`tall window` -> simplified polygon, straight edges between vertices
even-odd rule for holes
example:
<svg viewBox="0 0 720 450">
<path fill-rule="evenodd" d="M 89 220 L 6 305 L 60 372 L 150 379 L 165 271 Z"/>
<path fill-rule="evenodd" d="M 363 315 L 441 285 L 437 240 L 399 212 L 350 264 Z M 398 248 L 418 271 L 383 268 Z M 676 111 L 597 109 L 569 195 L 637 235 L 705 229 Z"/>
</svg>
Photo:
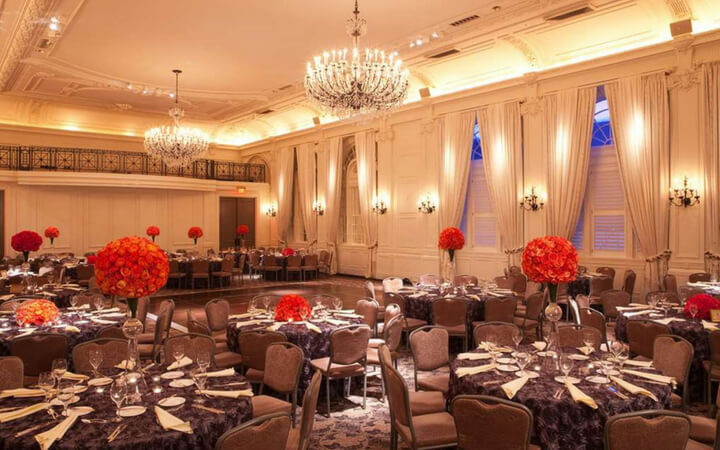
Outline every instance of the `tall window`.
<svg viewBox="0 0 720 450">
<path fill-rule="evenodd" d="M 491 249 L 496 249 L 498 241 L 497 230 L 497 221 L 492 206 L 486 177 L 483 165 L 482 149 L 479 128 L 476 121 L 474 131 L 468 192 L 461 226 L 472 247 Z"/>
<path fill-rule="evenodd" d="M 360 216 L 357 163 L 353 149 L 347 156 L 343 177 L 343 187 L 341 203 L 341 214 L 340 223 L 343 240 L 342 241 L 348 244 L 363 244 L 364 240 Z"/>
</svg>

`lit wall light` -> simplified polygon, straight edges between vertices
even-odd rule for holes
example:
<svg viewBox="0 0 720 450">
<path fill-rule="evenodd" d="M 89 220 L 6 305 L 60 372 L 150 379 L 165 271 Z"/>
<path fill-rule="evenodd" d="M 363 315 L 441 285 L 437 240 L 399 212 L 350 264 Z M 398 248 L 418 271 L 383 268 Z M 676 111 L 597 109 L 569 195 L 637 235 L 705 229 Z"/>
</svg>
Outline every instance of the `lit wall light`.
<svg viewBox="0 0 720 450">
<path fill-rule="evenodd" d="M 379 215 L 383 215 L 387 213 L 388 209 L 388 205 L 389 201 L 386 201 L 385 197 L 384 199 L 383 197 L 385 196 L 377 196 L 373 201 L 373 212 Z"/>
<path fill-rule="evenodd" d="M 421 198 L 418 203 L 418 211 L 424 214 L 430 214 L 435 211 L 437 207 L 435 201 L 431 197 L 429 193 L 427 193 L 424 198 Z"/>
<path fill-rule="evenodd" d="M 692 206 L 700 202 L 700 196 L 698 190 L 694 187 L 695 183 L 691 183 L 686 175 L 683 180 L 682 187 L 677 186 L 670 189 L 670 193 L 669 200 L 672 205 L 686 207 Z"/>
<path fill-rule="evenodd" d="M 275 206 L 276 205 L 269 205 L 265 207 L 265 215 L 269 217 L 276 217 L 277 215 L 277 210 Z"/>
<path fill-rule="evenodd" d="M 244 194 L 246 191 L 246 187 L 244 186 L 238 186 L 237 189 L 237 193 L 242 194 Z"/>
<path fill-rule="evenodd" d="M 532 186 L 529 193 L 528 193 L 521 199 L 520 203 L 520 207 L 526 210 L 531 211 L 536 211 L 544 208 L 545 201 L 544 196 L 540 195 L 536 193 L 536 187 Z"/>
<path fill-rule="evenodd" d="M 313 204 L 312 209 L 315 214 L 319 216 L 323 216 L 325 211 L 325 206 L 324 202 L 320 201 L 314 201 Z"/>
</svg>

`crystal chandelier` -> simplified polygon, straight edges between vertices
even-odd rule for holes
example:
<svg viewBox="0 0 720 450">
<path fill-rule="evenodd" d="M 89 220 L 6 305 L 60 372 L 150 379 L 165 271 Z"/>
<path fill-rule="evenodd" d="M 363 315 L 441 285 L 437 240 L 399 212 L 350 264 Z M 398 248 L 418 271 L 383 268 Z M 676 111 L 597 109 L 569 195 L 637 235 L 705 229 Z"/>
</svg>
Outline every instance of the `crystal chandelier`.
<svg viewBox="0 0 720 450">
<path fill-rule="evenodd" d="M 367 26 L 365 19 L 360 19 L 357 0 L 352 18 L 347 21 L 346 26 L 347 33 L 353 40 L 353 49 L 348 53 L 347 49 L 324 52 L 322 56 L 316 56 L 313 63 L 308 62 L 304 85 L 307 96 L 311 101 L 318 104 L 327 112 L 342 118 L 363 114 L 370 114 L 389 110 L 400 105 L 407 95 L 409 71 L 403 67 L 395 52 L 388 54 L 377 49 L 372 50 L 367 48 L 363 51 L 359 49 L 359 39 L 365 34 Z"/>
<path fill-rule="evenodd" d="M 145 133 L 144 148 L 150 156 L 160 159 L 169 167 L 185 167 L 189 165 L 209 148 L 209 137 L 199 129 L 180 127 L 180 121 L 185 113 L 179 105 L 178 83 L 181 70 L 175 69 L 176 84 L 174 97 L 175 101 L 175 106 L 168 111 L 174 122 L 173 126 L 163 126 L 152 128 Z"/>
</svg>

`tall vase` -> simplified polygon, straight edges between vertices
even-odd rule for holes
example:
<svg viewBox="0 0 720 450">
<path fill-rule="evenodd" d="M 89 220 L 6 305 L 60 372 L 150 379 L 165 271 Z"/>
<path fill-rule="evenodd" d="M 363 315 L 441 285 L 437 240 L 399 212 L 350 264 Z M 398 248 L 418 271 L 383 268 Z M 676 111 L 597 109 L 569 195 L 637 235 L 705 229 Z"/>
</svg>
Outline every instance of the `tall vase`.
<svg viewBox="0 0 720 450">
<path fill-rule="evenodd" d="M 144 381 L 138 348 L 138 337 L 143 329 L 143 323 L 136 317 L 137 311 L 137 298 L 127 298 L 128 312 L 129 316 L 123 324 L 122 329 L 123 333 L 128 339 L 128 351 L 126 360 L 129 364 L 131 360 L 134 363 L 132 369 L 128 369 L 127 363 L 125 369 L 132 392 L 129 393 L 128 398 L 129 403 L 139 403 L 142 399 L 142 395 L 140 392 L 140 386 Z"/>
<path fill-rule="evenodd" d="M 29 258 L 29 251 L 23 251 L 22 253 L 24 261 L 25 262 L 27 263 Z"/>
<path fill-rule="evenodd" d="M 547 350 L 549 351 L 553 342 L 557 343 L 557 338 L 556 334 L 557 330 L 557 323 L 562 319 L 562 309 L 557 303 L 557 296 L 558 284 L 548 283 L 546 287 L 547 294 L 549 298 L 549 301 L 544 311 L 545 318 L 551 323 L 550 337 Z"/>
<path fill-rule="evenodd" d="M 446 265 L 445 272 L 447 282 L 452 284 L 454 281 L 456 269 L 455 266 L 454 255 L 455 249 L 448 249 L 449 261 Z"/>
<path fill-rule="evenodd" d="M 156 238 L 156 237 L 155 235 L 151 235 L 152 242 L 154 243 Z"/>
</svg>

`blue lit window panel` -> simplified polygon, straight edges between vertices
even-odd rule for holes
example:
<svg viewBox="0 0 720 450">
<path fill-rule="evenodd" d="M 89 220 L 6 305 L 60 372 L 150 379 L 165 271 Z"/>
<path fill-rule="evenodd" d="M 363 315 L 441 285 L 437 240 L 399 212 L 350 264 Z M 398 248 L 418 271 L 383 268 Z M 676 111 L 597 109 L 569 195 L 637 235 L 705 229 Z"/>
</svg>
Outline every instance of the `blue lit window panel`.
<svg viewBox="0 0 720 450">
<path fill-rule="evenodd" d="M 482 160 L 482 152 L 481 141 L 478 123 L 477 124 L 477 120 L 475 123 L 473 135 L 472 149 L 471 160 Z"/>
<path fill-rule="evenodd" d="M 598 100 L 595 107 L 591 145 L 592 148 L 612 145 L 614 144 L 607 100 L 603 98 Z"/>
</svg>

